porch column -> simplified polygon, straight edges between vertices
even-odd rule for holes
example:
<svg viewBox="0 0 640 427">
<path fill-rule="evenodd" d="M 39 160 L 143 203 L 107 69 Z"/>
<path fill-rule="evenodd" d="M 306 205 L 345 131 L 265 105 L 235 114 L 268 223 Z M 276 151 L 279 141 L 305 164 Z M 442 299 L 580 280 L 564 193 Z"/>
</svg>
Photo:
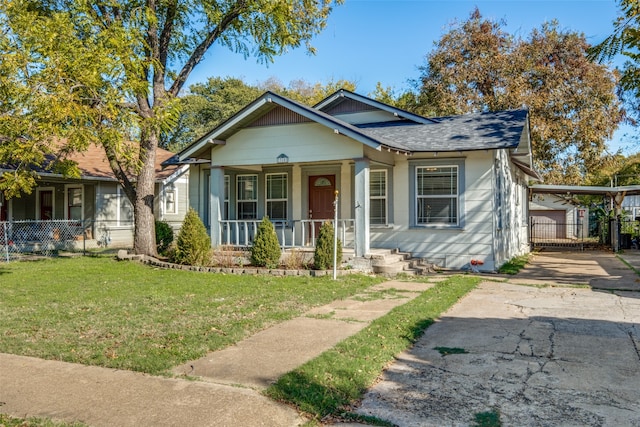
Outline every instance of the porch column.
<svg viewBox="0 0 640 427">
<path fill-rule="evenodd" d="M 366 158 L 355 159 L 355 180 L 354 184 L 355 190 L 354 200 L 355 204 L 355 256 L 360 257 L 364 256 L 370 252 L 370 237 L 369 204 L 370 190 L 370 160 Z"/>
<path fill-rule="evenodd" d="M 224 169 L 221 167 L 211 167 L 210 174 L 210 192 L 209 196 L 210 210 L 210 234 L 212 247 L 218 247 L 222 242 L 220 223 L 222 215 L 221 214 L 224 201 Z"/>
</svg>

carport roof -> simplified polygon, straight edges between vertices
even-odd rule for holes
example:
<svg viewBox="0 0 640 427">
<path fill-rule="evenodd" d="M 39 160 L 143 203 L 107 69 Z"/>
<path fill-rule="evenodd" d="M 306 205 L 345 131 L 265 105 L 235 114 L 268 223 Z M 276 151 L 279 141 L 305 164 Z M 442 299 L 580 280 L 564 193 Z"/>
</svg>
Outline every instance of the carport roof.
<svg viewBox="0 0 640 427">
<path fill-rule="evenodd" d="M 616 194 L 633 195 L 640 194 L 640 185 L 624 186 L 613 187 L 605 186 L 582 186 L 560 185 L 552 185 L 536 184 L 529 187 L 532 193 L 543 194 L 572 194 L 595 195 L 600 195 L 615 196 Z"/>
</svg>

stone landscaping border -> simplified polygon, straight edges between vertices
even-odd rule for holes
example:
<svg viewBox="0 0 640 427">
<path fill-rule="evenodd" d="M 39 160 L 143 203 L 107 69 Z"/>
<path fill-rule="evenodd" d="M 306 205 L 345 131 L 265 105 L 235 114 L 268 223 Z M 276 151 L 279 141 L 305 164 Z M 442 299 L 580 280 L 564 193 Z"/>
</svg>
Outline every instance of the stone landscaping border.
<svg viewBox="0 0 640 427">
<path fill-rule="evenodd" d="M 117 259 L 120 260 L 138 261 L 148 265 L 165 269 L 173 269 L 187 271 L 192 271 L 214 273 L 245 275 L 260 275 L 283 276 L 309 276 L 313 277 L 332 276 L 333 270 L 286 269 L 276 269 L 260 268 L 251 266 L 237 267 L 209 267 L 185 265 L 177 264 L 164 261 L 149 256 L 128 254 L 127 250 L 119 250 L 117 254 Z M 354 270 L 337 270 L 337 275 L 342 276 L 361 272 Z"/>
</svg>

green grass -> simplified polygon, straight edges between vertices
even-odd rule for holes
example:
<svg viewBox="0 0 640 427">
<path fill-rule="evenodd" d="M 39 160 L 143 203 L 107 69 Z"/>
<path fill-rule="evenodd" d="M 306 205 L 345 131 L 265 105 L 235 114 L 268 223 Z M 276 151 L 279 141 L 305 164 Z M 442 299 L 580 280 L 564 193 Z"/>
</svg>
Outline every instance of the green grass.
<svg viewBox="0 0 640 427">
<path fill-rule="evenodd" d="M 408 303 L 394 309 L 387 315 L 378 319 L 357 334 L 341 342 L 337 346 L 282 377 L 266 391 L 267 395 L 275 399 L 292 404 L 318 421 L 328 415 L 350 417 L 348 407 L 358 401 L 366 389 L 371 386 L 382 371 L 398 354 L 412 345 L 429 325 L 458 300 L 477 285 L 481 279 L 473 276 L 453 276 L 436 285 Z"/>
<path fill-rule="evenodd" d="M 133 262 L 118 262 L 112 259 L 95 257 L 73 258 L 11 263 L 0 266 L 0 352 L 165 375 L 172 367 L 203 356 L 209 351 L 223 348 L 273 324 L 295 317 L 312 307 L 348 297 L 369 287 L 383 279 L 354 275 L 342 276 L 335 282 L 329 277 L 285 277 L 230 275 L 155 269 Z"/>
<path fill-rule="evenodd" d="M 498 269 L 498 273 L 503 274 L 515 275 L 522 269 L 524 268 L 529 261 L 530 254 L 523 254 L 525 255 L 518 256 L 513 258 L 504 264 Z"/>
<path fill-rule="evenodd" d="M 27 419 L 10 417 L 10 416 L 0 413 L 0 426 L 5 427 L 85 427 L 87 424 L 79 423 L 72 423 L 58 422 L 47 419 L 35 418 L 29 418 Z"/>
</svg>

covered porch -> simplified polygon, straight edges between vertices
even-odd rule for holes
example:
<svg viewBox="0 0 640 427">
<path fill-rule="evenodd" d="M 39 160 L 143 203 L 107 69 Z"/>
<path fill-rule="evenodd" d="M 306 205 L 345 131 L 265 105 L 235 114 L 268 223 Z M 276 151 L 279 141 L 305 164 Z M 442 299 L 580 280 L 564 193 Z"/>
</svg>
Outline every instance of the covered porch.
<svg viewBox="0 0 640 427">
<path fill-rule="evenodd" d="M 251 246 L 258 226 L 263 217 L 268 217 L 274 225 L 280 243 L 283 248 L 314 248 L 320 226 L 327 221 L 332 222 L 344 247 L 352 249 L 355 256 L 364 256 L 370 252 L 369 228 L 370 224 L 370 178 L 371 162 L 368 158 L 346 159 L 333 162 L 288 164 L 288 157 L 285 153 L 278 155 L 276 164 L 248 166 L 204 166 L 202 193 L 210 196 L 203 217 L 207 218 L 213 247 L 222 245 L 246 247 Z"/>
</svg>

